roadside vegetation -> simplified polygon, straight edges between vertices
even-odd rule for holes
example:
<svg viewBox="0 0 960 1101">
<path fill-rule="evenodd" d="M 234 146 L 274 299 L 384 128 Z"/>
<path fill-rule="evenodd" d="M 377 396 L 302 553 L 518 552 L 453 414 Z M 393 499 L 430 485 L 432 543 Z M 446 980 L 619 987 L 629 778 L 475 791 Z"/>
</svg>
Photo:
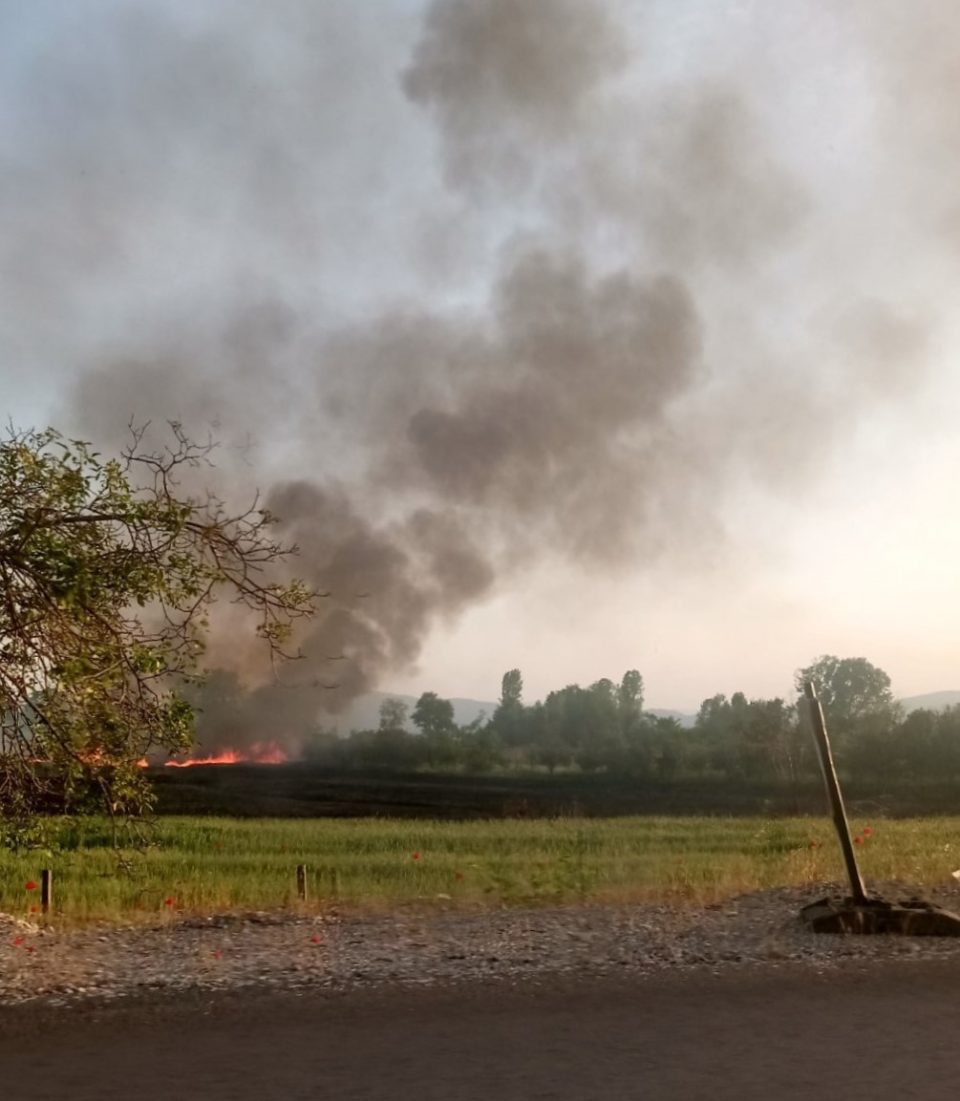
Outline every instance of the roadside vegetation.
<svg viewBox="0 0 960 1101">
<path fill-rule="evenodd" d="M 790 885 L 819 887 L 825 882 L 842 880 L 843 868 L 831 825 L 825 819 L 689 818 L 636 817 L 616 819 L 554 819 L 465 822 L 366 820 L 317 821 L 168 818 L 158 820 L 151 842 L 144 850 L 115 851 L 109 821 L 95 818 L 61 823 L 50 852 L 0 852 L 0 911 L 39 921 L 39 871 L 44 865 L 54 871 L 54 922 L 163 922 L 190 915 L 297 908 L 387 909 L 412 906 L 468 908 L 643 901 L 704 905 L 755 890 Z M 960 818 L 852 821 L 867 882 L 897 880 L 929 889 L 949 882 L 960 861 Z M 296 899 L 296 865 L 308 865 L 309 899 L 305 906 Z"/>
</svg>

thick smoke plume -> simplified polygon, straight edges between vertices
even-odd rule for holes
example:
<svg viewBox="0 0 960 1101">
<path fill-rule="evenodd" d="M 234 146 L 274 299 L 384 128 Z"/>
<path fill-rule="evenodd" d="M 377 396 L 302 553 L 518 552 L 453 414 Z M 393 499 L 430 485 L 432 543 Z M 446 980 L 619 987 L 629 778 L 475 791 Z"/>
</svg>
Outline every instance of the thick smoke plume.
<svg viewBox="0 0 960 1101">
<path fill-rule="evenodd" d="M 556 144 L 579 140 L 593 123 L 591 112 L 605 83 L 629 61 L 621 31 L 604 4 L 558 0 L 549 7 L 506 0 L 434 2 L 427 11 L 422 35 L 403 80 L 408 96 L 425 106 L 436 119 L 443 141 L 446 178 L 452 186 L 474 186 L 490 179 L 526 180 Z"/>
<path fill-rule="evenodd" d="M 67 316 L 83 351 L 59 423 L 109 443 L 120 439 L 129 420 L 175 421 L 223 440 L 213 477 L 226 495 L 244 501 L 258 488 L 302 554 L 294 569 L 330 596 L 299 643 L 304 657 L 275 676 L 226 611 L 215 623 L 201 733 L 207 748 L 283 738 L 290 742 L 392 673 L 412 669 L 431 630 L 482 600 L 518 573 L 554 559 L 606 570 L 637 567 L 721 532 L 724 497 L 731 482 L 796 488 L 815 475 L 856 409 L 903 395 L 929 337 L 925 318 L 855 294 L 836 309 L 804 234 L 816 232 L 818 204 L 763 118 L 763 92 L 733 72 L 661 79 L 639 43 L 645 30 L 601 0 L 434 0 L 412 26 L 398 14 L 380 23 L 347 4 L 281 3 L 269 22 L 250 4 L 248 20 L 225 26 L 144 6 L 82 29 L 86 54 L 59 43 L 65 57 L 39 59 L 27 82 L 40 89 L 25 150 L 0 190 L 0 230 L 8 230 L 3 275 L 43 356 L 58 352 L 50 321 Z M 458 288 L 419 268 L 439 227 L 457 237 L 453 268 L 465 257 Z M 778 328 L 764 320 L 794 294 L 804 309 Z M 807 446 L 811 420 L 819 426 L 816 454 Z"/>
</svg>

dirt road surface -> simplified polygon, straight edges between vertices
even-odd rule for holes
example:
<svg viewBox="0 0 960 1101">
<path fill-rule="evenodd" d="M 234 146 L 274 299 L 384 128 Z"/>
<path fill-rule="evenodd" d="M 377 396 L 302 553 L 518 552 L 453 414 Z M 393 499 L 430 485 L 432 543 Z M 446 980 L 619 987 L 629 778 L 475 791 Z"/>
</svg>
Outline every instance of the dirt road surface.
<svg viewBox="0 0 960 1101">
<path fill-rule="evenodd" d="M 0 1010 L 0 1095 L 7 1101 L 37 1101 L 41 1099 L 167 1101 L 298 1101 L 302 1099 L 413 1099 L 417 1101 L 674 1099 L 678 1101 L 818 1098 L 828 1091 L 847 1100 L 950 1099 L 960 1087 L 960 960 L 861 963 L 826 972 L 791 965 L 649 976 L 633 980 L 552 980 L 518 986 L 502 983 L 329 993 L 196 992 L 113 1005 L 51 1008 L 36 1004 Z"/>
</svg>

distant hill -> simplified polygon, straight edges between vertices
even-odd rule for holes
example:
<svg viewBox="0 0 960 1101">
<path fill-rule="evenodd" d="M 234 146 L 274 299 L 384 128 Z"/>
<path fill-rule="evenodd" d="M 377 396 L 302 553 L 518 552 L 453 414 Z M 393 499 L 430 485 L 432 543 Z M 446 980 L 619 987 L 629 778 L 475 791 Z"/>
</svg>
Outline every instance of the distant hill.
<svg viewBox="0 0 960 1101">
<path fill-rule="evenodd" d="M 907 713 L 920 709 L 939 711 L 949 706 L 960 704 L 960 690 L 946 690 L 904 698 L 900 702 Z"/>
<path fill-rule="evenodd" d="M 324 719 L 324 725 L 335 728 L 343 735 L 353 730 L 374 729 L 379 725 L 379 708 L 385 699 L 398 699 L 407 704 L 411 713 L 418 697 L 395 693 L 373 692 L 356 699 L 344 713 Z M 455 720 L 458 725 L 467 725 L 483 713 L 490 719 L 497 706 L 496 701 L 485 701 L 466 698 L 452 698 Z M 684 728 L 694 725 L 696 716 L 678 711 L 652 708 L 648 712 L 660 717 L 675 718 Z M 413 724 L 408 721 L 408 729 L 413 730 Z"/>
<path fill-rule="evenodd" d="M 696 714 L 688 713 L 668 709 L 648 708 L 647 713 L 660 717 L 675 719 L 679 723 L 681 727 L 690 728 L 694 726 L 696 721 Z"/>
</svg>

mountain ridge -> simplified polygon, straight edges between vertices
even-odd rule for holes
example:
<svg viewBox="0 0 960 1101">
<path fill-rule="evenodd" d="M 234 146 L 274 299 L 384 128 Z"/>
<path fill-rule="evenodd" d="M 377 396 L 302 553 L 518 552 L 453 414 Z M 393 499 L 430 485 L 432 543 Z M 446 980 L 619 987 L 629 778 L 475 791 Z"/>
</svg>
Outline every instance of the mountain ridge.
<svg viewBox="0 0 960 1101">
<path fill-rule="evenodd" d="M 942 710 L 946 707 L 960 704 L 960 690 L 944 690 L 902 698 L 899 702 L 907 713 L 918 709 Z"/>
</svg>

